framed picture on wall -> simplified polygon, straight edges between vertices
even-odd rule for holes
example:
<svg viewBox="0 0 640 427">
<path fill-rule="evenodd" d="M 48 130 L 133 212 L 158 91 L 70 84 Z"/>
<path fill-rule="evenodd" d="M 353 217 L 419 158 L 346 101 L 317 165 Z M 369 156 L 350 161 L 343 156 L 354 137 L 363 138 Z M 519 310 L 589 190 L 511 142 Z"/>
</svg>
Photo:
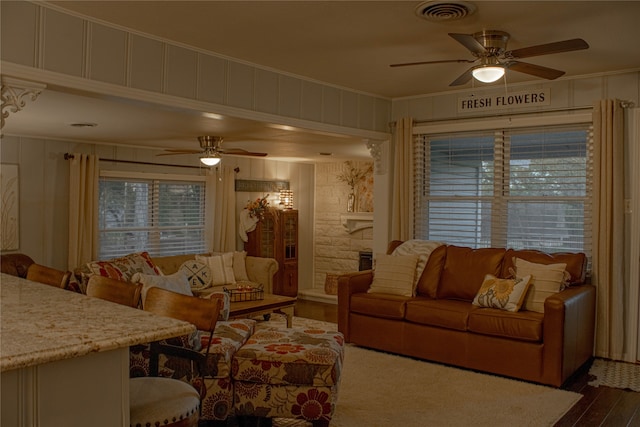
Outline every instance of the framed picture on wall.
<svg viewBox="0 0 640 427">
<path fill-rule="evenodd" d="M 19 247 L 19 182 L 18 165 L 10 164 L 0 164 L 0 181 L 1 201 L 0 210 L 1 216 L 0 220 L 1 242 L 1 250 L 17 250 Z"/>
</svg>

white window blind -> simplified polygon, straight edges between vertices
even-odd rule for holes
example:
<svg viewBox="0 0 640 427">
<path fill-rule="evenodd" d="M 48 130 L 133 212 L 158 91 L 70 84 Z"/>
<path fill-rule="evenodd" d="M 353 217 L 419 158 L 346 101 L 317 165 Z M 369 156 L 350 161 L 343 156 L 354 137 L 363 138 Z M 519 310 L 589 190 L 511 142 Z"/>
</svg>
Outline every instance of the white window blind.
<svg viewBox="0 0 640 427">
<path fill-rule="evenodd" d="M 543 126 L 531 128 L 416 136 L 414 147 L 416 163 L 415 228 L 416 238 L 443 241 L 447 243 L 475 247 L 502 247 L 536 249 L 548 252 L 574 251 L 591 252 L 591 143 L 588 124 L 565 126 Z"/>
<path fill-rule="evenodd" d="M 101 177 L 99 185 L 100 200 L 99 205 L 99 223 L 100 259 L 105 259 L 141 251 L 147 251 L 153 256 L 162 256 L 205 252 L 205 183 L 200 181 L 176 181 L 156 179 Z"/>
</svg>

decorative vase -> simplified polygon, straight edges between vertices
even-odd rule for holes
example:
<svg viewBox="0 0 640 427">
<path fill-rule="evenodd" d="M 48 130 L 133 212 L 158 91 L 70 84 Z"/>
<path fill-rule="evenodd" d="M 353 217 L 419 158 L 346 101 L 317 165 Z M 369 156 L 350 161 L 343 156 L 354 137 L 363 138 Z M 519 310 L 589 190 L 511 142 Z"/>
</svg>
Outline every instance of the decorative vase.
<svg viewBox="0 0 640 427">
<path fill-rule="evenodd" d="M 348 196 L 347 212 L 354 212 L 355 210 L 355 202 L 356 198 L 354 193 L 352 191 Z"/>
</svg>

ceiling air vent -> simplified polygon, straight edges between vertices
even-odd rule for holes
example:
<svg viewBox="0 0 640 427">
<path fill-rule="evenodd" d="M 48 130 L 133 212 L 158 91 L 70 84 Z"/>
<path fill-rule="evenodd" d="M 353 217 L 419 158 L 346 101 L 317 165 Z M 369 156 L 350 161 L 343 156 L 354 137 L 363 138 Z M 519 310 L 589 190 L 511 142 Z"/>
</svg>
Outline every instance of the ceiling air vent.
<svg viewBox="0 0 640 427">
<path fill-rule="evenodd" d="M 418 5 L 415 11 L 416 15 L 424 19 L 431 21 L 450 21 L 462 19 L 474 13 L 477 8 L 471 3 L 462 1 L 454 2 L 432 1 L 427 1 Z"/>
</svg>

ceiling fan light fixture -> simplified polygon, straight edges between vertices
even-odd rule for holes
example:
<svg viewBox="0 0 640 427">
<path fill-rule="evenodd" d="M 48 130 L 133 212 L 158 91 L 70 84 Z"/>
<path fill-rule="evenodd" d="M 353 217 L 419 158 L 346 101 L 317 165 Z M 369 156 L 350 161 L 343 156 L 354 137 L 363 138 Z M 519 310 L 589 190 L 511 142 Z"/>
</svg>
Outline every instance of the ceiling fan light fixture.
<svg viewBox="0 0 640 427">
<path fill-rule="evenodd" d="M 200 160 L 204 165 L 209 166 L 216 166 L 219 162 L 220 164 L 221 159 L 220 155 L 216 152 L 209 152 L 211 153 L 206 153 L 201 156 Z"/>
<path fill-rule="evenodd" d="M 498 80 L 504 76 L 505 71 L 504 67 L 500 66 L 492 65 L 480 65 L 472 70 L 472 74 L 475 79 L 481 82 L 486 83 L 492 83 Z"/>
</svg>

